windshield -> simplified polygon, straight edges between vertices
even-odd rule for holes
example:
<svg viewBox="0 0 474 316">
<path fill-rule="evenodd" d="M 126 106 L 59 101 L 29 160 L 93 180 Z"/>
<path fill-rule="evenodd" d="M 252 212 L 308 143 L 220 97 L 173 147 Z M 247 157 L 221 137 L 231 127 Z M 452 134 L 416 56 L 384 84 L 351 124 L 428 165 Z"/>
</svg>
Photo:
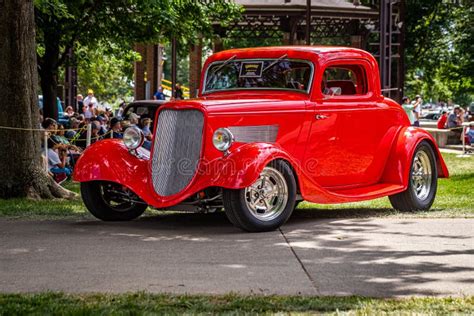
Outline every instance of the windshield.
<svg viewBox="0 0 474 316">
<path fill-rule="evenodd" d="M 274 59 L 250 59 L 221 61 L 212 63 L 207 70 L 205 82 L 204 93 L 229 90 L 264 89 L 291 90 L 305 93 L 309 93 L 312 75 L 312 65 L 309 61 L 291 60 L 280 58 Z"/>
</svg>

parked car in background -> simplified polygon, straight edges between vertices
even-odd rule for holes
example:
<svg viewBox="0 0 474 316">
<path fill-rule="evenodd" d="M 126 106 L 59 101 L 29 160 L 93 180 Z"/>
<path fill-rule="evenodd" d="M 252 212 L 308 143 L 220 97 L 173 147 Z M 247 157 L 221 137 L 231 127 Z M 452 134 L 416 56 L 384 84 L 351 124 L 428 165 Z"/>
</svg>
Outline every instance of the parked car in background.
<svg viewBox="0 0 474 316">
<path fill-rule="evenodd" d="M 429 112 L 422 116 L 422 119 L 427 120 L 431 120 L 436 121 L 441 117 L 441 113 L 439 112 Z"/>
<path fill-rule="evenodd" d="M 133 102 L 127 105 L 124 110 L 122 116 L 124 119 L 128 119 L 131 113 L 135 114 L 141 118 L 147 118 L 154 119 L 156 115 L 157 110 L 168 101 L 162 100 L 158 100 L 150 101 L 146 100 L 144 101 L 139 101 Z"/>
<path fill-rule="evenodd" d="M 57 103 L 56 101 L 58 112 L 58 123 L 64 125 L 62 126 L 66 126 L 68 123 L 69 122 L 69 118 L 64 116 L 64 111 L 60 100 L 57 96 Z M 38 106 L 42 111 L 43 107 L 43 97 L 44 96 L 40 95 L 38 97 Z"/>
<path fill-rule="evenodd" d="M 141 215 L 148 206 L 165 210 L 210 211 L 224 209 L 230 222 L 245 231 L 265 231 L 277 229 L 289 218 L 298 202 L 304 200 L 323 204 L 361 201 L 388 196 L 394 208 L 401 211 L 428 210 L 435 199 L 438 177 L 448 177 L 448 170 L 432 136 L 423 129 L 412 127 L 404 110 L 394 101 L 382 96 L 377 62 L 369 53 L 355 48 L 292 46 L 229 50 L 217 53 L 208 58 L 203 68 L 199 96 L 195 99 L 171 101 L 159 107 L 154 120 L 155 130 L 151 152 L 147 153 L 141 147 L 143 135 L 137 127 L 128 127 L 122 140 L 104 140 L 89 147 L 78 161 L 74 173 L 74 179 L 81 183 L 82 200 L 93 215 L 102 220 L 131 220 Z"/>
</svg>

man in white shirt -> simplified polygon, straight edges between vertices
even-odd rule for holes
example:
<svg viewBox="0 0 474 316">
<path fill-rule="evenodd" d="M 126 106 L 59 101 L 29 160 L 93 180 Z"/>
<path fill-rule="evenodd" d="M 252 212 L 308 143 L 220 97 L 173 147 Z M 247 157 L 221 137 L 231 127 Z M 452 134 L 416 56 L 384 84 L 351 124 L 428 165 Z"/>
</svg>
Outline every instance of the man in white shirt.
<svg viewBox="0 0 474 316">
<path fill-rule="evenodd" d="M 88 90 L 88 94 L 87 96 L 83 101 L 84 106 L 89 106 L 90 103 L 92 103 L 96 105 L 98 104 L 98 102 L 94 95 L 94 91 L 91 89 Z"/>
<path fill-rule="evenodd" d="M 422 109 L 421 107 L 422 103 L 422 99 L 420 95 L 417 95 L 413 104 L 414 108 L 413 110 L 415 118 L 415 121 L 413 122 L 413 126 L 415 126 L 419 127 L 420 125 L 419 120 L 421 117 L 421 113 Z"/>
</svg>

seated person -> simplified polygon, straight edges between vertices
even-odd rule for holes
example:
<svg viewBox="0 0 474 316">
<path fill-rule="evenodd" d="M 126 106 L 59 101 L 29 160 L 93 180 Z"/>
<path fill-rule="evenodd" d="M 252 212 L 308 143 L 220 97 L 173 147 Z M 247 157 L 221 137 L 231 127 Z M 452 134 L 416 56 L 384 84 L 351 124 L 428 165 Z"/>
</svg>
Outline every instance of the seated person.
<svg viewBox="0 0 474 316">
<path fill-rule="evenodd" d="M 51 118 L 46 118 L 42 121 L 41 126 L 47 131 L 53 131 L 57 129 L 57 121 Z"/>
<path fill-rule="evenodd" d="M 75 113 L 72 107 L 73 106 L 67 106 L 65 110 L 63 115 L 64 115 L 65 118 L 69 118 L 73 117 Z"/>
<path fill-rule="evenodd" d="M 141 128 L 144 135 L 147 140 L 151 141 L 152 139 L 152 137 L 151 128 L 150 128 L 152 120 L 149 118 L 145 118 L 141 120 Z"/>
<path fill-rule="evenodd" d="M 135 126 L 139 124 L 139 122 L 140 116 L 134 113 L 130 113 L 128 118 L 130 123 L 130 126 Z"/>
<path fill-rule="evenodd" d="M 469 127 L 466 130 L 465 135 L 466 139 L 466 144 L 471 145 L 471 147 L 474 143 L 474 123 L 470 123 Z"/>
<path fill-rule="evenodd" d="M 443 110 L 441 115 L 437 122 L 437 128 L 440 129 L 445 129 L 448 117 L 447 112 Z"/>
<path fill-rule="evenodd" d="M 54 140 L 57 143 L 69 145 L 69 141 L 68 140 L 65 136 L 65 130 L 63 125 L 61 124 L 59 124 L 56 131 L 53 136 L 52 134 L 51 136 Z"/>
<path fill-rule="evenodd" d="M 60 183 L 64 181 L 67 177 L 71 175 L 72 171 L 67 165 L 67 152 L 61 148 L 61 144 L 56 144 L 50 137 L 47 142 L 48 150 L 47 148 L 48 164 L 48 169 L 53 175 L 56 181 L 56 182 Z"/>
<path fill-rule="evenodd" d="M 100 130 L 100 123 L 97 121 L 92 121 L 91 124 L 91 144 L 99 140 L 100 138 L 99 132 Z M 84 129 L 81 133 L 79 137 L 75 142 L 76 146 L 80 147 L 80 148 L 84 149 L 86 148 L 87 140 L 87 129 Z"/>
<path fill-rule="evenodd" d="M 79 128 L 80 122 L 77 118 L 73 117 L 70 120 L 70 129 L 65 132 L 64 136 L 68 139 L 70 140 L 71 139 L 76 135 L 77 131 Z"/>
<path fill-rule="evenodd" d="M 143 145 L 144 148 L 150 150 L 151 150 L 151 147 L 152 143 L 151 143 L 153 136 L 151 132 L 150 126 L 152 121 L 150 118 L 145 118 L 141 120 L 141 124 L 142 128 L 141 128 L 145 138 Z"/>
<path fill-rule="evenodd" d="M 110 124 L 110 129 L 112 134 L 112 138 L 122 139 L 123 137 L 122 127 L 121 124 L 121 120 L 115 117 L 111 119 Z"/>
<path fill-rule="evenodd" d="M 461 142 L 462 142 L 462 129 L 463 117 L 463 113 L 462 109 L 458 106 L 456 106 L 453 111 L 448 117 L 447 122 L 447 128 L 449 129 L 456 134 L 456 138 Z"/>
<path fill-rule="evenodd" d="M 459 107 L 455 107 L 453 111 L 448 117 L 447 122 L 447 126 L 449 129 L 458 128 L 462 125 L 462 118 L 460 118 L 461 112 L 460 108 Z"/>
</svg>

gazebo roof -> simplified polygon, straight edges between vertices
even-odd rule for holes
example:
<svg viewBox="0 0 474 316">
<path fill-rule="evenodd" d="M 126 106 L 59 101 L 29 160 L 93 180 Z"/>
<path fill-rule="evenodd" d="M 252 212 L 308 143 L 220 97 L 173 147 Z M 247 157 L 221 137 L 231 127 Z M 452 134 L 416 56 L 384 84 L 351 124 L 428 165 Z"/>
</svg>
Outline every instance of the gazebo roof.
<svg viewBox="0 0 474 316">
<path fill-rule="evenodd" d="M 340 0 L 312 0 L 311 3 L 312 4 L 311 9 L 313 15 L 321 16 L 334 17 L 373 18 L 378 18 L 378 11 L 369 7 L 360 5 L 354 5 L 352 1 Z M 256 14 L 263 15 L 286 15 L 290 16 L 299 15 L 304 15 L 306 11 L 306 0 L 293 0 L 289 3 L 287 3 L 283 0 L 233 0 L 238 4 L 242 5 L 245 9 L 244 15 L 252 15 Z"/>
</svg>

